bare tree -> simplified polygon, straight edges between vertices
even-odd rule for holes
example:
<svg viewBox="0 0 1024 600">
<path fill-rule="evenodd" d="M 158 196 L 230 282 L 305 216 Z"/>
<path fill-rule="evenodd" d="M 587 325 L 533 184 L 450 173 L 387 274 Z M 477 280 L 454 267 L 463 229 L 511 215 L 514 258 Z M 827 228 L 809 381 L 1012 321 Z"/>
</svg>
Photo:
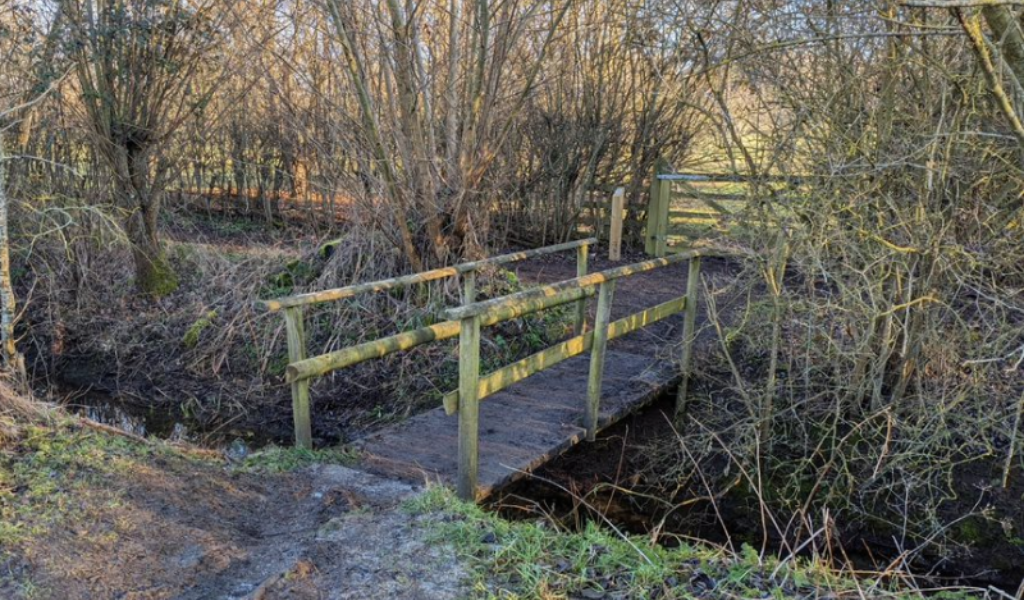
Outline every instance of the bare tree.
<svg viewBox="0 0 1024 600">
<path fill-rule="evenodd" d="M 201 77 L 209 68 L 212 51 L 220 41 L 225 7 L 222 2 L 173 0 L 62 0 L 62 7 L 72 42 L 68 49 L 73 58 L 82 104 L 94 149 L 112 175 L 115 199 L 128 213 L 126 228 L 132 246 L 137 288 L 148 295 L 161 296 L 175 290 L 179 282 L 160 244 L 158 219 L 174 161 L 164 153 L 172 137 L 194 113 L 206 103 L 214 89 L 207 81 L 205 88 L 200 85 Z"/>
</svg>

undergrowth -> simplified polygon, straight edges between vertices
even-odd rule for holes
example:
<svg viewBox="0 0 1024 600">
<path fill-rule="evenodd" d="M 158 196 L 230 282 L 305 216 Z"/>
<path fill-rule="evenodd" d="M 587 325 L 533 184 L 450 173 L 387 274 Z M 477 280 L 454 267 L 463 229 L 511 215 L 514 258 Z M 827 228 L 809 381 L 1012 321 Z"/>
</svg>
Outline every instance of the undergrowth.
<svg viewBox="0 0 1024 600">
<path fill-rule="evenodd" d="M 762 555 L 747 545 L 735 554 L 713 547 L 681 542 L 673 547 L 653 543 L 651 537 L 622 535 L 592 522 L 576 533 L 555 528 L 547 521 L 507 521 L 472 504 L 460 502 L 448 488 L 433 487 L 406 503 L 405 509 L 415 514 L 441 512 L 447 516 L 434 521 L 433 542 L 450 544 L 471 567 L 476 597 L 491 599 L 617 598 L 658 599 L 709 598 L 921 598 L 916 590 L 900 590 L 894 583 L 866 578 L 856 579 L 810 559 Z M 955 599 L 971 597 L 963 591 L 942 591 L 930 597 Z"/>
</svg>

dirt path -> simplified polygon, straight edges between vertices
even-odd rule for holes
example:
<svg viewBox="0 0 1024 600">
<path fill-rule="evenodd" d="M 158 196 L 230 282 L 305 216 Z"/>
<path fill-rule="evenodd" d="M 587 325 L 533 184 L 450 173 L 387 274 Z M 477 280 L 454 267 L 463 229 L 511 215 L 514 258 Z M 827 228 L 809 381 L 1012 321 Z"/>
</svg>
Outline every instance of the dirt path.
<svg viewBox="0 0 1024 600">
<path fill-rule="evenodd" d="M 430 540 L 432 513 L 413 515 L 400 505 L 417 490 L 410 485 L 383 480 L 339 465 L 315 465 L 289 473 L 250 473 L 216 460 L 189 458 L 166 446 L 129 443 L 72 424 L 34 432 L 0 457 L 0 469 L 14 475 L 0 479 L 0 599 L 108 599 L 265 600 L 279 598 L 463 598 L 463 573 L 450 548 Z"/>
</svg>

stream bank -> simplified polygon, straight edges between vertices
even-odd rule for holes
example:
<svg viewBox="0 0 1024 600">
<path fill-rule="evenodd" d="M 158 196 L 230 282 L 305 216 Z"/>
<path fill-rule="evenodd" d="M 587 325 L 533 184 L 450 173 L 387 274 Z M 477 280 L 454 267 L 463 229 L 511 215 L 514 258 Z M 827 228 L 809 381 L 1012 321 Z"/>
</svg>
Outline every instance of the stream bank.
<svg viewBox="0 0 1024 600">
<path fill-rule="evenodd" d="M 578 445 L 489 501 L 488 508 L 512 520 L 548 520 L 570 531 L 581 531 L 594 522 L 637 535 L 645 535 L 669 547 L 691 542 L 712 543 L 738 552 L 743 544 L 779 555 L 795 554 L 830 559 L 835 569 L 913 577 L 923 587 L 965 586 L 994 586 L 1013 595 L 1024 582 L 1024 541 L 1019 536 L 1024 526 L 1024 482 L 1018 473 L 1007 490 L 992 484 L 1001 474 L 1001 463 L 971 463 L 957 471 L 955 482 L 961 496 L 940 509 L 947 524 L 946 537 L 908 557 L 907 548 L 899 543 L 904 534 L 896 527 L 886 527 L 879 519 L 869 523 L 841 507 L 830 507 L 831 526 L 814 540 L 782 536 L 770 523 L 793 529 L 794 517 L 783 506 L 763 506 L 742 476 L 723 462 L 718 474 L 703 474 L 700 481 L 675 481 L 650 471 L 649 455 L 665 444 L 679 444 L 679 438 L 667 415 L 671 415 L 675 397 L 667 397 L 600 434 L 596 443 Z"/>
</svg>

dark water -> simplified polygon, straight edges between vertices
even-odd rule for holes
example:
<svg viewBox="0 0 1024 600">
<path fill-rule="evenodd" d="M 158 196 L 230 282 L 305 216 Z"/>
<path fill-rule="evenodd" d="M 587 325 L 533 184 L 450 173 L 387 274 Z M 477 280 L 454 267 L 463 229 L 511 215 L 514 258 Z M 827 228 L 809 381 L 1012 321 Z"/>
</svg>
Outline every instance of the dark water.
<svg viewBox="0 0 1024 600">
<path fill-rule="evenodd" d="M 206 447 L 223 450 L 234 455 L 244 456 L 252 451 L 275 442 L 274 437 L 237 422 L 201 422 L 187 414 L 178 406 L 165 403 L 147 404 L 97 390 L 82 390 L 74 391 L 62 390 L 66 399 L 61 404 L 69 411 L 138 436 L 155 438 L 176 442 L 186 442 Z"/>
</svg>

